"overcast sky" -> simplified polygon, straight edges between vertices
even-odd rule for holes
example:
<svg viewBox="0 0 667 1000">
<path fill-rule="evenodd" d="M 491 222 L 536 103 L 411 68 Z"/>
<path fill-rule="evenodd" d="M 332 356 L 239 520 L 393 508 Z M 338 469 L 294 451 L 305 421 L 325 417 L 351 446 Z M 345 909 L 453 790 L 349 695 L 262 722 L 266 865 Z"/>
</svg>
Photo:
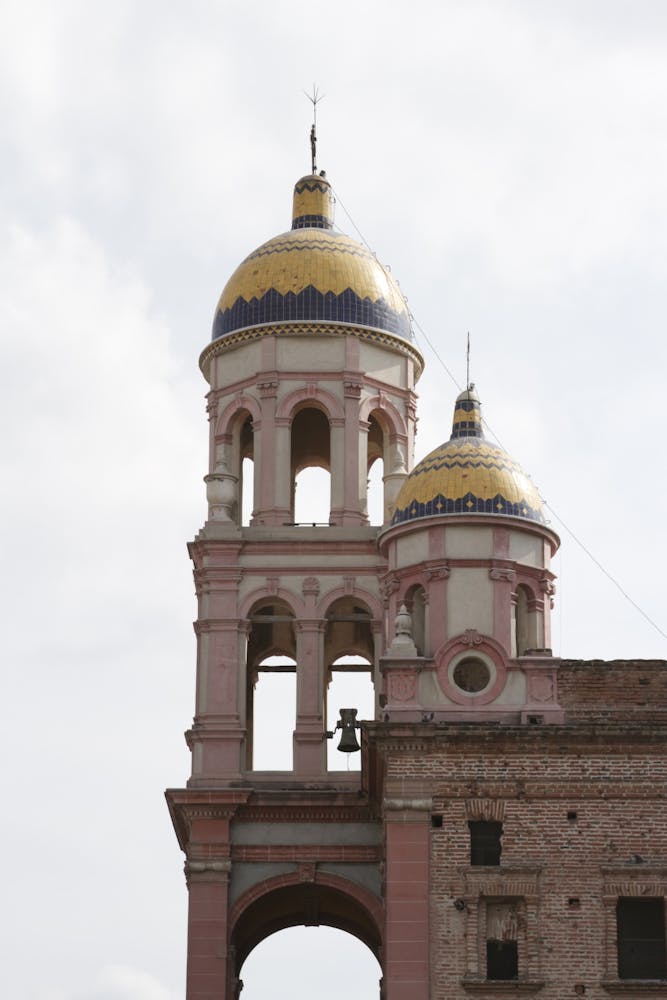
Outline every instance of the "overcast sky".
<svg viewBox="0 0 667 1000">
<path fill-rule="evenodd" d="M 193 712 L 195 600 L 185 545 L 203 523 L 207 426 L 198 356 L 208 339 L 217 297 L 235 265 L 260 242 L 290 227 L 292 185 L 309 167 L 310 109 L 302 90 L 320 86 L 319 161 L 337 190 L 337 226 L 355 235 L 343 205 L 380 259 L 393 268 L 419 325 L 461 386 L 465 380 L 465 331 L 472 337 L 472 371 L 489 425 L 540 487 L 562 538 L 554 645 L 562 656 L 588 658 L 666 657 L 667 643 L 617 591 L 555 518 L 560 518 L 663 631 L 667 630 L 665 603 L 665 324 L 667 316 L 667 5 L 661 0 L 462 0 L 313 4 L 294 2 L 5 0 L 0 9 L 0 256 L 4 454 L 3 517 L 4 695 L 3 994 L 18 1000 L 181 1000 L 184 996 L 186 901 L 181 858 L 161 793 L 166 786 L 183 786 L 190 768 L 183 736 Z M 325 931 L 297 932 L 300 959 L 311 955 L 319 1000 L 340 996 L 340 969 L 356 970 L 355 996 L 376 996 L 377 966 L 343 954 Z M 417 456 L 422 457 L 448 435 L 456 387 L 418 332 L 428 366 L 421 382 Z M 261 950 L 276 946 L 285 962 L 289 944 L 276 938 L 247 961 L 245 1000 L 313 997 Z M 336 957 L 329 974 L 317 945 Z"/>
</svg>

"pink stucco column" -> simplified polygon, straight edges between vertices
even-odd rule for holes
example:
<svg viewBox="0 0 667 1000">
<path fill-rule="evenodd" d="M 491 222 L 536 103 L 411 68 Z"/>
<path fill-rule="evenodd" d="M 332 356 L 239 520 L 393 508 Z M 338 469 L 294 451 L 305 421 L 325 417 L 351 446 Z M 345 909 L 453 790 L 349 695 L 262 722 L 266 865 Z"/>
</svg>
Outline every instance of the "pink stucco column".
<svg viewBox="0 0 667 1000">
<path fill-rule="evenodd" d="M 493 637 L 501 646 L 505 650 L 507 655 L 511 655 L 512 643 L 512 617 L 511 613 L 512 595 L 515 584 L 516 574 L 511 565 L 504 561 L 494 559 L 489 569 L 489 577 L 494 582 L 493 601 L 494 605 L 493 624 Z"/>
<path fill-rule="evenodd" d="M 186 1000 L 232 1000 L 228 995 L 229 975 L 227 945 L 227 925 L 229 862 L 219 862 L 217 872 L 211 864 L 191 862 L 186 865 L 189 898 L 187 975 Z"/>
<path fill-rule="evenodd" d="M 385 983 L 387 1000 L 429 1000 L 429 903 L 430 799 L 388 798 L 384 802 L 386 830 L 386 900 Z"/>
<path fill-rule="evenodd" d="M 347 474 L 348 457 L 346 453 L 346 447 L 344 421 L 340 418 L 330 418 L 330 462 L 331 484 L 330 507 L 330 520 L 332 524 L 340 525 L 346 523 L 345 512 L 345 478 Z"/>
<path fill-rule="evenodd" d="M 362 501 L 366 501 L 367 457 L 360 468 L 363 449 L 360 430 L 359 410 L 362 384 L 357 373 L 350 372 L 344 375 L 344 474 L 343 507 L 344 511 L 343 524 L 358 524 L 367 523 L 367 513 L 362 507 Z"/>
<path fill-rule="evenodd" d="M 190 545 L 190 553 L 195 563 L 195 577 L 198 599 L 199 617 L 195 625 L 197 637 L 197 676 L 195 724 L 186 736 L 193 754 L 192 780 L 202 782 L 211 777 L 230 777 L 240 774 L 242 744 L 245 734 L 240 714 L 239 669 L 239 621 L 237 611 L 239 575 L 237 566 L 239 543 L 219 543 L 195 542 Z"/>
<path fill-rule="evenodd" d="M 276 417 L 273 435 L 269 438 L 267 433 L 267 447 L 272 447 L 275 457 L 274 476 L 266 490 L 273 491 L 266 497 L 267 511 L 271 505 L 271 511 L 265 522 L 280 525 L 287 523 L 293 520 L 294 513 L 292 503 L 291 448 L 291 420 L 287 417 Z"/>
<path fill-rule="evenodd" d="M 265 373 L 258 382 L 261 410 L 261 421 L 255 421 L 254 503 L 255 511 L 253 523 L 261 524 L 274 523 L 273 510 L 275 503 L 276 460 L 275 427 L 276 402 L 279 382 L 276 373 Z"/>
<path fill-rule="evenodd" d="M 325 624 L 321 619 L 309 619 L 296 622 L 297 638 L 297 714 L 294 738 L 294 775 L 321 775 L 326 769 L 326 748 L 324 740 L 324 717 L 323 641 Z"/>
</svg>

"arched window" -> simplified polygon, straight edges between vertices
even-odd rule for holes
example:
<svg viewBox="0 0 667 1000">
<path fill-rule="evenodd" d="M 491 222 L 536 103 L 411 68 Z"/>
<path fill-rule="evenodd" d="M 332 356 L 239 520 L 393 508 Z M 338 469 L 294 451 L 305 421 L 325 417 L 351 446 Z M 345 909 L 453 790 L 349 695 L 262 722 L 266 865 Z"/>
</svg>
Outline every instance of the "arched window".
<svg viewBox="0 0 667 1000">
<path fill-rule="evenodd" d="M 377 410 L 369 416 L 367 467 L 368 471 L 367 494 L 367 513 L 370 525 L 383 525 L 388 518 L 388 512 L 386 508 L 384 477 L 385 467 L 385 449 L 386 434 L 377 416 Z"/>
<path fill-rule="evenodd" d="M 258 605 L 249 616 L 250 624 L 247 653 L 246 722 L 246 765 L 249 770 L 289 770 L 293 769 L 292 736 L 295 727 L 296 705 L 296 650 L 293 613 L 287 604 L 278 598 L 270 598 Z"/>
<path fill-rule="evenodd" d="M 330 426 L 327 417 L 321 410 L 311 406 L 307 406 L 297 412 L 292 422 L 291 433 L 291 443 L 292 521 L 299 524 L 329 523 L 331 504 L 331 488 L 330 475 L 331 461 Z M 315 475 L 313 470 L 320 470 Z"/>
<path fill-rule="evenodd" d="M 245 525 L 250 524 L 254 508 L 254 437 L 251 416 L 247 415 L 240 428 L 239 443 L 239 494 L 240 524 Z"/>
</svg>

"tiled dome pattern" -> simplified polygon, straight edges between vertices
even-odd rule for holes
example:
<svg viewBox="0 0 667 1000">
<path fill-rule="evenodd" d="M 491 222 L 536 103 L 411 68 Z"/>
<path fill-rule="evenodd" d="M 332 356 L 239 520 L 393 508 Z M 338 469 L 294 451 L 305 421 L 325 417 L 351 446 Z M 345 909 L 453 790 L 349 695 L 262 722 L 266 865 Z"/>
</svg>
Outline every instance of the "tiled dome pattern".
<svg viewBox="0 0 667 1000">
<path fill-rule="evenodd" d="M 391 333 L 408 340 L 412 339 L 409 314 L 406 303 L 395 280 L 365 247 L 346 235 L 332 231 L 332 198 L 330 186 L 325 178 L 314 176 L 301 179 L 296 185 L 294 198 L 293 229 L 265 243 L 247 257 L 231 276 L 220 297 L 213 324 L 213 339 L 253 326 L 284 322 L 333 322 L 373 328 Z"/>
<path fill-rule="evenodd" d="M 545 523 L 542 501 L 535 486 L 517 463 L 502 448 L 485 440 L 483 436 L 479 402 L 472 387 L 458 397 L 455 409 L 452 438 L 433 451 L 417 465 L 407 478 L 398 495 L 392 523 L 396 524 L 424 517 L 455 514 L 480 514 L 515 517 Z"/>
</svg>

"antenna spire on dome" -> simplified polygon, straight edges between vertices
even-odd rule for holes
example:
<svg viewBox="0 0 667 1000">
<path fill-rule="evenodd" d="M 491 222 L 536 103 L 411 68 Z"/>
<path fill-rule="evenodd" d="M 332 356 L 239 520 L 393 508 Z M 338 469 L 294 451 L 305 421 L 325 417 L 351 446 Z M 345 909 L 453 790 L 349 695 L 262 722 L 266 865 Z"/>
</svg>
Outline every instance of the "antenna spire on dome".
<svg viewBox="0 0 667 1000">
<path fill-rule="evenodd" d="M 304 91 L 305 95 L 313 106 L 313 123 L 310 130 L 311 162 L 311 174 L 315 175 L 317 171 L 316 158 L 316 146 L 317 142 L 316 127 L 316 123 L 317 104 L 324 99 L 325 95 L 320 95 L 314 82 L 312 96 Z"/>
</svg>

